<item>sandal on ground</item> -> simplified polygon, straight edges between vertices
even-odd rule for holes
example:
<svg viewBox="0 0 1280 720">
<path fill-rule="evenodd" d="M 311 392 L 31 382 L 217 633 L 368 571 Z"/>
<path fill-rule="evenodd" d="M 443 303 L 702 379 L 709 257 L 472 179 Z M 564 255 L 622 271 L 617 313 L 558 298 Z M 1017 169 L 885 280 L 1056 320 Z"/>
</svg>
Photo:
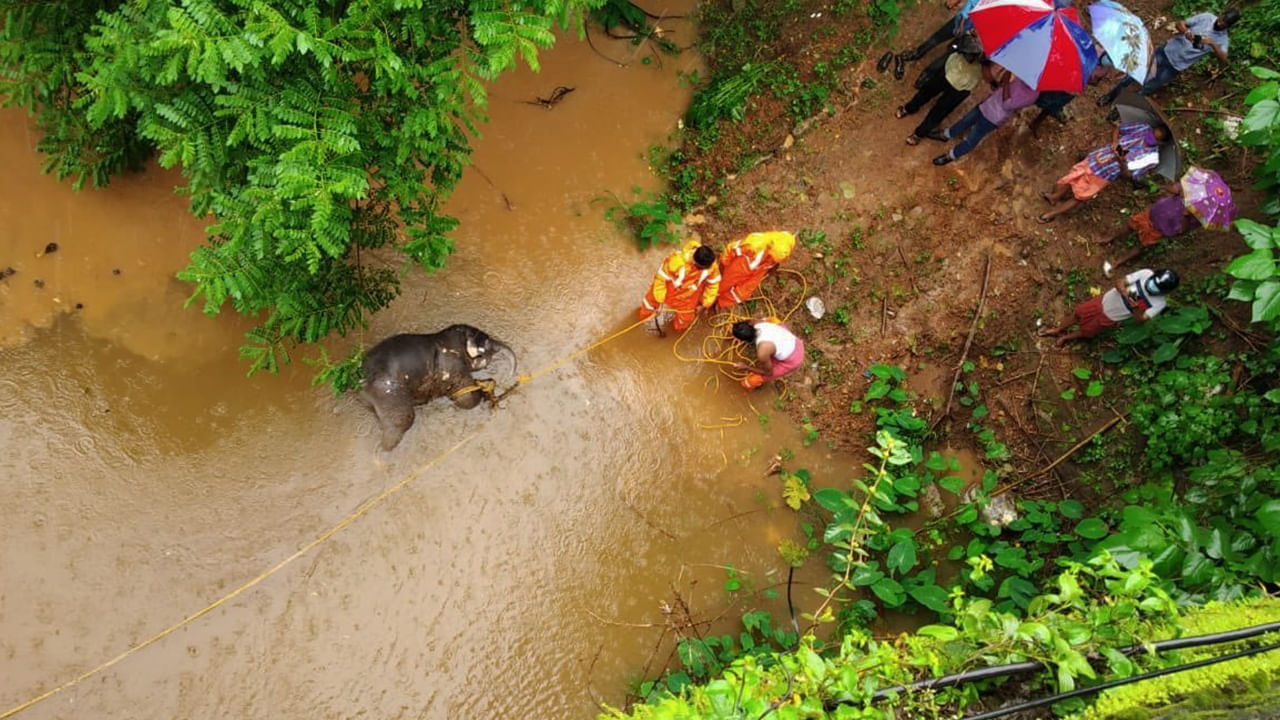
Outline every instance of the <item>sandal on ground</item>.
<svg viewBox="0 0 1280 720">
<path fill-rule="evenodd" d="M 895 116 L 898 120 L 904 118 L 909 114 L 905 106 L 899 106 L 895 112 Z"/>
<path fill-rule="evenodd" d="M 880 58 L 877 63 L 876 66 L 877 71 L 884 72 L 888 67 L 894 58 L 894 53 L 891 51 L 886 51 Z"/>
<path fill-rule="evenodd" d="M 1038 223 L 1042 224 L 1046 224 L 1050 223 L 1054 220 L 1054 216 L 1047 216 L 1043 213 L 1038 215 L 1036 219 Z"/>
<path fill-rule="evenodd" d="M 943 166 L 953 162 L 953 158 L 948 154 L 945 153 L 940 155 L 933 158 L 932 163 L 936 166 Z"/>
<path fill-rule="evenodd" d="M 915 146 L 919 144 L 920 139 L 917 135 L 913 134 L 906 137 L 906 144 L 911 146 Z"/>
<path fill-rule="evenodd" d="M 945 135 L 944 135 L 942 130 L 936 128 L 929 131 L 924 137 L 940 142 L 947 142 L 949 138 Z"/>
<path fill-rule="evenodd" d="M 902 54 L 895 57 L 893 73 L 895 80 L 900 80 L 904 77 L 905 71 L 905 60 Z"/>
</svg>

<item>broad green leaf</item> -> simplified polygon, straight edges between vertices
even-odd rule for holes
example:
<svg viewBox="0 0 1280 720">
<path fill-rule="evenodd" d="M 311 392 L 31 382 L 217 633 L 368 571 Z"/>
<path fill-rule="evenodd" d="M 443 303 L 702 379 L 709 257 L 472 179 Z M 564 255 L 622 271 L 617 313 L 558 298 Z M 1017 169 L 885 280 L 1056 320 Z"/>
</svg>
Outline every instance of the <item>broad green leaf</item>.
<svg viewBox="0 0 1280 720">
<path fill-rule="evenodd" d="M 950 610 L 948 604 L 949 596 L 946 590 L 935 584 L 928 584 L 910 588 L 908 592 L 912 599 L 924 607 L 938 613 L 943 613 Z"/>
<path fill-rule="evenodd" d="M 938 639 L 944 642 L 952 641 L 959 638 L 959 631 L 954 627 L 934 624 L 920 627 L 916 631 L 917 634 Z"/>
<path fill-rule="evenodd" d="M 851 507 L 854 503 L 847 493 L 841 491 L 833 488 L 824 488 L 818 490 L 813 493 L 813 499 L 822 507 L 834 513 L 846 508 Z"/>
<path fill-rule="evenodd" d="M 1227 267 L 1225 271 L 1234 277 L 1242 279 L 1263 281 L 1272 278 L 1276 275 L 1276 262 L 1272 250 L 1268 248 L 1262 248 L 1245 255 L 1235 258 Z"/>
<path fill-rule="evenodd" d="M 1234 226 L 1249 247 L 1254 250 L 1276 248 L 1277 244 L 1274 229 L 1249 219 L 1240 219 L 1235 221 Z"/>
<path fill-rule="evenodd" d="M 1065 517 L 1071 519 L 1078 519 L 1083 516 L 1084 506 L 1082 502 L 1072 499 L 1067 499 L 1058 504 L 1058 511 Z"/>
<path fill-rule="evenodd" d="M 1182 566 L 1181 578 L 1187 586 L 1194 588 L 1208 581 L 1213 571 L 1213 562 L 1207 557 L 1198 551 L 1194 551 L 1187 554 Z"/>
<path fill-rule="evenodd" d="M 1089 539 L 1098 539 L 1104 537 L 1108 532 L 1108 527 L 1104 522 L 1097 518 L 1090 517 L 1083 520 L 1075 526 L 1074 531 L 1079 536 Z"/>
<path fill-rule="evenodd" d="M 1152 361 L 1158 364 L 1167 362 L 1177 356 L 1179 349 L 1180 341 L 1174 341 L 1161 344 L 1152 355 Z"/>
<path fill-rule="evenodd" d="M 904 574 L 914 566 L 917 560 L 916 543 L 909 539 L 898 542 L 890 548 L 886 561 L 886 566 L 900 574 Z"/>
<path fill-rule="evenodd" d="M 1251 66 L 1249 69 L 1252 74 L 1259 79 L 1268 80 L 1280 79 L 1280 72 L 1265 67 L 1257 66 Z"/>
<path fill-rule="evenodd" d="M 1252 306 L 1252 322 L 1270 322 L 1280 319 L 1280 280 L 1272 279 L 1263 282 L 1256 288 L 1254 302 Z"/>
<path fill-rule="evenodd" d="M 901 584 L 887 577 L 879 580 L 871 585 L 872 592 L 884 602 L 887 607 L 895 608 L 900 606 L 905 602 L 906 596 L 905 591 Z"/>
<path fill-rule="evenodd" d="M 1280 499 L 1272 499 L 1263 504 L 1255 513 L 1255 517 L 1263 530 L 1275 538 L 1280 538 Z"/>
<path fill-rule="evenodd" d="M 1092 371 L 1086 368 L 1077 367 L 1072 370 L 1074 376 L 1079 379 L 1086 380 L 1090 378 L 1092 374 Z"/>
<path fill-rule="evenodd" d="M 1096 397 L 1102 394 L 1104 387 L 1103 382 L 1096 380 L 1092 380 L 1088 385 L 1085 391 L 1085 395 L 1088 397 Z"/>
</svg>

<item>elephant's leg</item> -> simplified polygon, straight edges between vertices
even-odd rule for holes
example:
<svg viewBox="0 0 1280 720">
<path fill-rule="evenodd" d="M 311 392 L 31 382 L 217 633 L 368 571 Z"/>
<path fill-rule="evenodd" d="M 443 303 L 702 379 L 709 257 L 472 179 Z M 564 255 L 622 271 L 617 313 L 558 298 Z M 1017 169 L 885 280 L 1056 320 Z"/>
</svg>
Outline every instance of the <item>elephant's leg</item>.
<svg viewBox="0 0 1280 720">
<path fill-rule="evenodd" d="M 396 396 L 389 396 L 377 399 L 373 404 L 382 429 L 382 438 L 381 443 L 382 449 L 388 451 L 396 447 L 405 433 L 413 425 L 415 414 L 413 403 L 409 399 Z"/>
</svg>

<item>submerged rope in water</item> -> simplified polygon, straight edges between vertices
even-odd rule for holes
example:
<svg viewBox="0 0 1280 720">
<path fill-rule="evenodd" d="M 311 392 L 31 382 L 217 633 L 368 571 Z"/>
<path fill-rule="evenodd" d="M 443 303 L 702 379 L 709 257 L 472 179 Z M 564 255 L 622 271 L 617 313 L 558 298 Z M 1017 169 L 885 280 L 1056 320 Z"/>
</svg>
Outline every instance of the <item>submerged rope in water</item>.
<svg viewBox="0 0 1280 720">
<path fill-rule="evenodd" d="M 0 720 L 5 720 L 111 667 L 207 614 L 254 587 L 323 543 L 399 491 L 474 438 L 481 431 L 477 430 L 418 468 L 403 479 L 362 504 L 339 522 L 287 557 L 263 572 L 207 605 L 112 658 L 49 690 L 0 714 Z"/>
<path fill-rule="evenodd" d="M 418 468 L 403 479 L 362 504 L 339 522 L 275 565 L 205 606 L 110 659 L 51 689 L 1 713 L 0 720 L 5 720 L 111 667 L 173 633 L 237 597 L 262 582 L 323 543 L 402 489 L 478 435 L 477 430 Z M 498 400 L 523 385 L 558 368 L 576 358 L 629 332 L 647 321 L 642 319 L 589 345 L 559 359 L 531 373 L 520 376 L 515 385 L 494 398 Z M 492 385 L 478 384 L 454 393 L 460 395 L 477 390 L 492 390 Z"/>
</svg>

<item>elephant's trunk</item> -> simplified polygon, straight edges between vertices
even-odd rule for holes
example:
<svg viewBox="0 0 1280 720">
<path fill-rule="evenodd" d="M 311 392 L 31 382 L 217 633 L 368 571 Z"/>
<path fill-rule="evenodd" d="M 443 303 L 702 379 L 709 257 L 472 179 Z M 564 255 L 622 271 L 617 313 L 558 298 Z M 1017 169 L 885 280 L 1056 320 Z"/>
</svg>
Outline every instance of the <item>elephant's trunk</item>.
<svg viewBox="0 0 1280 720">
<path fill-rule="evenodd" d="M 479 379 L 494 380 L 500 385 L 504 385 L 514 381 L 517 375 L 517 359 L 513 350 L 505 344 L 491 339 L 488 360 L 485 367 L 472 372 L 473 377 Z"/>
</svg>

